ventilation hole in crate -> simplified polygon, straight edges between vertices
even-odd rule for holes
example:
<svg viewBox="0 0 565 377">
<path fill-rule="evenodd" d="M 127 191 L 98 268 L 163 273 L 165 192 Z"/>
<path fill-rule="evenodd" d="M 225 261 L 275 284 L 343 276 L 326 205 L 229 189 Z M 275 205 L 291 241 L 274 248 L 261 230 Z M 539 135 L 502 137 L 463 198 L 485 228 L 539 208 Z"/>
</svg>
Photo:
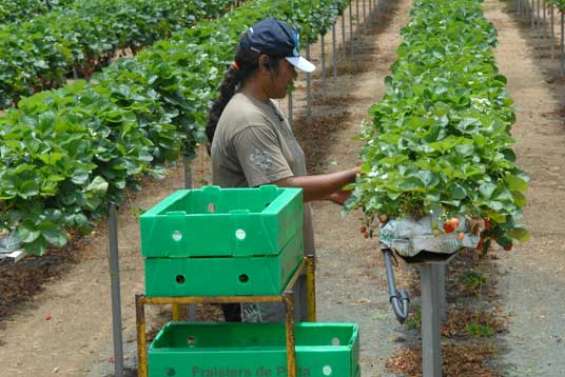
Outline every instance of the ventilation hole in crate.
<svg viewBox="0 0 565 377">
<path fill-rule="evenodd" d="M 177 284 L 184 284 L 185 282 L 185 277 L 182 275 L 178 275 L 177 274 L 176 279 Z"/>
<path fill-rule="evenodd" d="M 236 238 L 239 240 L 245 240 L 246 236 L 246 234 L 245 230 L 241 229 L 237 229 L 235 233 Z"/>
<path fill-rule="evenodd" d="M 183 236 L 181 232 L 177 230 L 175 231 L 174 231 L 172 235 L 172 239 L 177 242 L 181 241 Z"/>
<path fill-rule="evenodd" d="M 247 283 L 249 280 L 249 278 L 247 274 L 241 274 L 239 277 L 240 282 L 245 283 Z"/>
<path fill-rule="evenodd" d="M 327 365 L 323 367 L 322 371 L 324 376 L 331 376 L 332 374 L 332 370 L 331 366 Z"/>
<path fill-rule="evenodd" d="M 340 339 L 336 337 L 334 337 L 331 342 L 332 345 L 335 346 L 339 346 L 340 344 Z"/>
<path fill-rule="evenodd" d="M 167 377 L 172 377 L 176 375 L 176 372 L 174 368 L 167 368 L 165 373 Z"/>
<path fill-rule="evenodd" d="M 195 346 L 196 344 L 196 337 L 194 336 L 188 336 L 187 339 L 187 345 L 191 346 Z"/>
<path fill-rule="evenodd" d="M 208 206 L 208 212 L 211 213 L 215 213 L 216 211 L 216 207 L 214 203 L 209 203 Z"/>
</svg>

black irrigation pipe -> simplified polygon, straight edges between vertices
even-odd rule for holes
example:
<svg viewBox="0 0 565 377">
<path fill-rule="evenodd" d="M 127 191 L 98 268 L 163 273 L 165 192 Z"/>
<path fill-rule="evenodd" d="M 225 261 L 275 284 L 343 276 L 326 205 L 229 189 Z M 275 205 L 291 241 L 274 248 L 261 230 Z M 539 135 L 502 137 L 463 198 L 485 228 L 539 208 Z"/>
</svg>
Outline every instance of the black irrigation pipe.
<svg viewBox="0 0 565 377">
<path fill-rule="evenodd" d="M 393 311 L 400 324 L 403 324 L 407 318 L 409 314 L 410 301 L 408 293 L 405 289 L 398 290 L 396 287 L 394 272 L 392 264 L 393 256 L 393 252 L 388 248 L 384 248 L 380 250 L 383 252 L 387 283 L 389 297 L 389 301 L 392 306 Z"/>
</svg>

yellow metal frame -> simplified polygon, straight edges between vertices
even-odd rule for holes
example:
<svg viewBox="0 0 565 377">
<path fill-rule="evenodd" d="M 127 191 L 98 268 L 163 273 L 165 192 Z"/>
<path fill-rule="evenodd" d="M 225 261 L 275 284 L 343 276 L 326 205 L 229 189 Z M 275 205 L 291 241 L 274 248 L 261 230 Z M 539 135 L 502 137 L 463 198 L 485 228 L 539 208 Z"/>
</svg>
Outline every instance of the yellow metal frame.
<svg viewBox="0 0 565 377">
<path fill-rule="evenodd" d="M 259 296 L 217 296 L 149 297 L 142 295 L 135 295 L 138 363 L 138 377 L 148 377 L 147 341 L 145 313 L 145 305 L 158 305 L 173 304 L 172 320 L 178 320 L 181 315 L 180 305 L 212 303 L 252 303 L 283 302 L 285 306 L 285 324 L 287 359 L 288 377 L 297 377 L 294 325 L 294 295 L 292 290 L 299 276 L 305 271 L 306 275 L 307 299 L 307 320 L 311 322 L 316 321 L 315 266 L 315 259 L 313 255 L 305 256 L 295 272 L 281 295 Z"/>
</svg>

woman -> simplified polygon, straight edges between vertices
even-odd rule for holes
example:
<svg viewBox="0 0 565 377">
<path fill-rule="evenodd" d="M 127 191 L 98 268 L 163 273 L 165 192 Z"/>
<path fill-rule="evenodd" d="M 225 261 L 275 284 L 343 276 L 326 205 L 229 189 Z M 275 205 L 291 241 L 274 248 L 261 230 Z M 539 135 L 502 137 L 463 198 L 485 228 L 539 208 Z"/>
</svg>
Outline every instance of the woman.
<svg viewBox="0 0 565 377">
<path fill-rule="evenodd" d="M 211 145 L 211 154 L 213 166 L 213 183 L 223 187 L 251 187 L 267 184 L 274 184 L 286 187 L 299 187 L 303 189 L 304 203 L 304 254 L 315 254 L 311 214 L 308 202 L 315 200 L 331 200 L 341 205 L 349 197 L 349 192 L 342 190 L 343 186 L 354 181 L 358 172 L 357 168 L 331 174 L 307 176 L 304 154 L 287 121 L 272 100 L 284 98 L 297 75 L 296 69 L 308 73 L 314 72 L 315 66 L 299 55 L 299 36 L 295 29 L 284 23 L 273 18 L 269 18 L 257 23 L 242 35 L 236 54 L 235 61 L 229 68 L 221 85 L 220 95 L 211 108 L 206 132 Z M 243 305 L 243 314 L 239 310 L 239 305 L 223 305 L 226 320 L 267 321 L 281 321 L 285 317 L 281 304 Z M 295 290 L 297 320 L 306 320 L 305 278 L 301 277 Z"/>
</svg>

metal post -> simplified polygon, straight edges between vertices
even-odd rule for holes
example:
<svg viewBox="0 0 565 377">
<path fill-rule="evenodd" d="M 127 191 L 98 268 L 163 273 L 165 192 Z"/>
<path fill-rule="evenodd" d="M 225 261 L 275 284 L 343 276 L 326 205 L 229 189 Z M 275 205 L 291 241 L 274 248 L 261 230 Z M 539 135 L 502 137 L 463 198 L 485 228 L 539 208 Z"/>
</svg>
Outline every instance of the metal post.
<svg viewBox="0 0 565 377">
<path fill-rule="evenodd" d="M 439 310 L 441 323 L 447 321 L 448 308 L 446 296 L 446 287 L 447 265 L 443 264 L 439 266 L 438 277 L 438 294 L 440 302 Z"/>
<path fill-rule="evenodd" d="M 180 304 L 172 304 L 172 319 L 173 321 L 177 321 L 181 320 L 182 314 L 182 310 Z"/>
<path fill-rule="evenodd" d="M 552 60 L 554 57 L 554 45 L 555 39 L 554 20 L 554 8 L 553 4 L 550 4 L 550 26 L 551 24 L 550 31 L 550 54 Z"/>
<path fill-rule="evenodd" d="M 307 316 L 307 320 L 311 322 L 316 322 L 316 296 L 315 273 L 315 255 L 309 255 L 305 257 L 306 261 L 306 287 L 308 301 Z"/>
<path fill-rule="evenodd" d="M 325 73 L 326 75 L 325 68 L 325 47 L 324 34 L 321 34 L 321 58 L 322 70 L 321 74 L 322 80 L 322 84 L 325 84 Z"/>
<path fill-rule="evenodd" d="M 118 248 L 118 237 L 117 212 L 115 204 L 111 202 L 109 209 L 109 263 L 111 279 L 112 320 L 114 351 L 114 357 L 115 377 L 123 377 L 123 347 L 122 330 L 121 307 L 120 282 L 119 257 Z"/>
<path fill-rule="evenodd" d="M 536 5 L 535 3 L 536 8 L 535 10 L 536 14 L 536 18 L 535 23 L 536 29 L 538 29 L 540 25 L 540 0 L 536 0 Z"/>
<path fill-rule="evenodd" d="M 359 4 L 359 0 L 356 0 L 356 20 L 357 32 L 359 32 L 360 17 Z"/>
<path fill-rule="evenodd" d="M 341 26 L 342 44 L 342 48 L 345 52 L 346 39 L 345 32 L 345 10 L 344 10 L 341 16 Z"/>
<path fill-rule="evenodd" d="M 564 43 L 565 37 L 564 39 L 563 34 L 564 28 L 563 23 L 565 16 L 565 11 L 562 10 L 561 13 L 561 76 L 565 75 L 565 47 Z"/>
<path fill-rule="evenodd" d="M 349 15 L 350 35 L 350 40 L 351 54 L 351 58 L 353 58 L 354 52 L 354 45 L 353 26 L 352 6 L 352 4 L 353 0 L 351 0 L 349 4 Z"/>
<path fill-rule="evenodd" d="M 288 377 L 297 377 L 296 356 L 295 350 L 295 346 L 294 319 L 294 296 L 292 292 L 285 292 L 284 296 L 284 300 L 286 312 L 286 324 L 285 328 L 286 334 L 287 365 L 287 373 Z"/>
<path fill-rule="evenodd" d="M 551 38 L 553 39 L 555 38 L 554 21 L 554 10 L 555 8 L 553 4 L 550 4 L 550 9 L 551 27 Z"/>
<path fill-rule="evenodd" d="M 144 300 L 144 296 L 140 295 L 135 295 L 136 316 L 137 338 L 137 351 L 138 373 L 138 377 L 147 377 L 147 350 L 146 327 L 145 313 Z"/>
<path fill-rule="evenodd" d="M 517 0 L 516 3 L 516 11 L 519 16 L 521 15 L 521 0 Z"/>
<path fill-rule="evenodd" d="M 543 16 L 541 26 L 543 29 L 543 39 L 547 39 L 547 20 L 545 16 L 546 7 L 545 0 L 542 0 L 542 10 Z"/>
<path fill-rule="evenodd" d="M 366 14 L 367 16 L 366 7 L 366 0 L 363 0 L 363 23 L 365 26 L 366 29 Z"/>
<path fill-rule="evenodd" d="M 422 297 L 422 346 L 423 368 L 423 377 L 442 377 L 442 372 L 441 338 L 440 325 L 440 310 L 439 283 L 440 265 L 433 263 L 423 263 L 420 268 Z"/>
<path fill-rule="evenodd" d="M 306 90 L 306 99 L 307 105 L 306 114 L 308 119 L 310 119 L 311 115 L 311 74 L 307 72 L 306 77 L 306 83 L 307 81 Z M 307 45 L 306 50 L 306 57 L 309 61 L 310 59 L 310 45 Z"/>
<path fill-rule="evenodd" d="M 335 22 L 333 26 L 332 24 L 332 52 L 333 68 L 333 72 L 334 80 L 337 79 L 337 66 L 336 47 L 336 31 Z"/>
<path fill-rule="evenodd" d="M 530 27 L 533 28 L 534 26 L 535 21 L 534 10 L 535 5 L 534 1 L 536 0 L 532 0 L 532 4 L 529 4 L 529 0 L 528 1 L 528 5 L 530 9 L 529 8 L 530 14 Z"/>
</svg>

